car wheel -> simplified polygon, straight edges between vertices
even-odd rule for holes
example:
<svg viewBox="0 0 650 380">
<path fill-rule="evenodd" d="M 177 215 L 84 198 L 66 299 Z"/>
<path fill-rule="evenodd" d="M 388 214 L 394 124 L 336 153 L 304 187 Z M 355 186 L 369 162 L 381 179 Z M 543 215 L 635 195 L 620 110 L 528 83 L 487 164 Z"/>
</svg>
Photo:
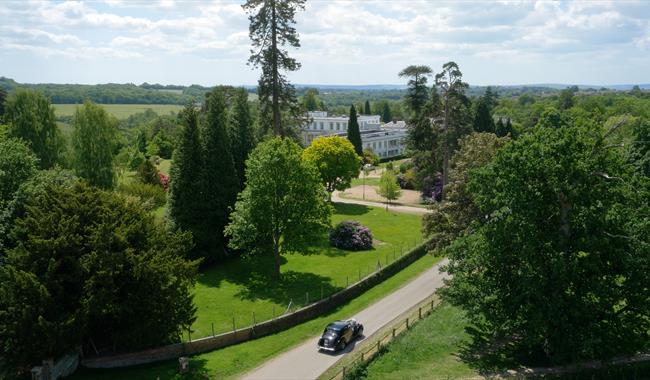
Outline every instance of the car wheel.
<svg viewBox="0 0 650 380">
<path fill-rule="evenodd" d="M 363 330 L 364 332 L 363 326 L 361 326 L 358 331 L 358 332 L 357 336 L 359 337 L 363 335 Z"/>
<path fill-rule="evenodd" d="M 347 345 L 344 339 L 341 339 L 341 342 L 339 344 L 339 351 L 345 349 Z"/>
</svg>

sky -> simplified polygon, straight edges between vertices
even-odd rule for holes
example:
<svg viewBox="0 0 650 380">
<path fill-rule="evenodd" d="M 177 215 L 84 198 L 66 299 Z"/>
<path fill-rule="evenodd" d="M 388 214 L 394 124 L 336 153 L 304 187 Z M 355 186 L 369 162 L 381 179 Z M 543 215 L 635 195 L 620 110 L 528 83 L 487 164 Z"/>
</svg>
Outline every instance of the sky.
<svg viewBox="0 0 650 380">
<path fill-rule="evenodd" d="M 626 1 L 525 1 L 521 0 L 483 1 L 353 1 L 307 0 L 305 10 L 298 13 L 296 26 L 302 47 L 289 51 L 302 65 L 301 69 L 288 75 L 291 82 L 305 84 L 403 84 L 398 71 L 411 64 L 428 65 L 437 73 L 445 62 L 454 61 L 459 64 L 466 81 L 474 85 L 500 85 L 548 83 L 610 85 L 650 83 L 650 0 Z M 247 65 L 250 48 L 247 16 L 239 1 L 124 0 L 76 1 L 0 0 L 0 75 L 27 83 L 132 83 L 253 85 L 260 72 Z"/>
</svg>

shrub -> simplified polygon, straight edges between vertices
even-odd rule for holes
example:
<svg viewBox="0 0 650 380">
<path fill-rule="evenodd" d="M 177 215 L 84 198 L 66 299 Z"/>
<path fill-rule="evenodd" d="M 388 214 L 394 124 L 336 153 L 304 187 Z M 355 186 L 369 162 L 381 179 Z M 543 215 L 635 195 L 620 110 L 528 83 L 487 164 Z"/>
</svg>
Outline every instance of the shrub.
<svg viewBox="0 0 650 380">
<path fill-rule="evenodd" d="M 154 164 L 151 159 L 147 159 L 138 167 L 137 173 L 137 177 L 141 183 L 155 185 L 161 186 L 158 170 Z"/>
<path fill-rule="evenodd" d="M 355 251 L 371 249 L 373 240 L 371 231 L 366 227 L 362 225 L 359 221 L 350 220 L 348 221 L 343 221 L 334 227 L 329 236 L 331 245 L 337 248 L 342 249 Z"/>
<path fill-rule="evenodd" d="M 163 206 L 166 202 L 166 191 L 159 185 L 155 185 L 136 182 L 134 182 L 127 184 L 121 184 L 117 190 L 125 194 L 137 197 L 142 201 L 143 208 L 150 210 Z"/>
</svg>

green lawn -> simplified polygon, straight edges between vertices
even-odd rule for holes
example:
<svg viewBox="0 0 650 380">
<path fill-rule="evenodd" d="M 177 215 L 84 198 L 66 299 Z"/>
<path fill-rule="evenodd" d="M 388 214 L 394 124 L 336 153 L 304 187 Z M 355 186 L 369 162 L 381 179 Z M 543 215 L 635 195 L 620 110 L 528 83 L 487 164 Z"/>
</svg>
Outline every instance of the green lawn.
<svg viewBox="0 0 650 380">
<path fill-rule="evenodd" d="M 158 114 L 161 115 L 169 114 L 171 112 L 178 112 L 184 107 L 180 105 L 156 104 L 100 104 L 109 113 L 119 119 L 125 119 L 133 114 L 143 112 L 149 109 L 151 109 Z M 56 116 L 72 116 L 79 104 L 53 104 Z"/>
<path fill-rule="evenodd" d="M 468 320 L 460 309 L 443 303 L 434 312 L 417 324 L 410 330 L 402 334 L 387 347 L 388 351 L 371 362 L 366 369 L 366 377 L 361 378 L 374 379 L 427 379 L 436 378 L 447 379 L 471 377 L 479 375 L 466 364 L 459 360 L 457 356 L 463 343 L 468 341 L 469 337 L 464 330 Z"/>
<path fill-rule="evenodd" d="M 370 178 L 366 177 L 365 180 L 365 185 L 368 186 L 379 186 L 379 178 Z M 351 181 L 351 187 L 360 186 L 364 184 L 364 179 L 362 178 L 356 178 Z"/>
<path fill-rule="evenodd" d="M 192 357 L 190 367 L 194 369 L 193 374 L 182 378 L 187 379 L 205 379 L 207 374 L 212 378 L 233 378 L 246 372 L 288 349 L 301 343 L 306 339 L 319 334 L 327 323 L 334 320 L 348 317 L 367 307 L 387 294 L 395 290 L 439 261 L 441 259 L 426 255 L 397 274 L 341 307 L 330 313 L 282 332 L 259 339 Z M 72 376 L 72 380 L 101 380 L 116 379 L 125 380 L 148 379 L 158 379 L 163 380 L 182 377 L 177 375 L 178 367 L 177 359 L 166 362 L 116 370 L 88 370 L 82 369 Z"/>
<path fill-rule="evenodd" d="M 290 303 L 295 307 L 299 307 L 343 288 L 376 269 L 379 260 L 384 266 L 387 258 L 392 262 L 394 251 L 397 255 L 421 241 L 421 216 L 388 212 L 380 208 L 349 204 L 335 204 L 335 213 L 332 219 L 333 225 L 343 220 L 354 219 L 369 227 L 378 241 L 372 251 L 351 252 L 330 248 L 325 235 L 321 241 L 315 242 L 308 252 L 290 254 L 283 256 L 282 281 L 278 283 L 271 276 L 272 260 L 270 256 L 244 258 L 230 261 L 201 272 L 195 290 L 195 303 L 197 307 L 197 319 L 193 326 L 192 338 L 211 335 L 213 323 L 217 333 L 231 330 L 234 316 L 236 327 L 252 325 L 254 312 L 256 321 L 266 320 L 286 311 Z"/>
</svg>

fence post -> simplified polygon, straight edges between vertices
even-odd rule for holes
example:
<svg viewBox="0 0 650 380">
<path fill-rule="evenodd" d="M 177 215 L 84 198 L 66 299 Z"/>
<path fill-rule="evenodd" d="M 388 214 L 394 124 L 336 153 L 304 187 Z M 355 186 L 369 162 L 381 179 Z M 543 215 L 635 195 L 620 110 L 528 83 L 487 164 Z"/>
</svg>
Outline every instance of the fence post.
<svg viewBox="0 0 650 380">
<path fill-rule="evenodd" d="M 272 311 L 272 319 L 275 319 L 275 306 L 273 306 Z"/>
<path fill-rule="evenodd" d="M 305 301 L 306 299 L 305 304 L 306 305 L 310 304 L 309 303 L 309 296 L 308 292 L 306 292 Z"/>
<path fill-rule="evenodd" d="M 419 319 L 422 319 L 422 309 L 423 308 L 419 307 Z"/>
<path fill-rule="evenodd" d="M 212 321 L 211 325 L 212 331 L 212 335 L 214 338 L 215 334 L 214 328 L 214 324 Z"/>
<path fill-rule="evenodd" d="M 346 275 L 346 289 L 349 285 L 349 276 Z"/>
<path fill-rule="evenodd" d="M 431 309 L 433 312 L 434 306 L 434 301 L 432 298 L 431 303 Z"/>
<path fill-rule="evenodd" d="M 345 378 L 346 374 L 346 368 L 347 367 L 343 366 L 342 371 L 342 378 Z"/>
<path fill-rule="evenodd" d="M 358 272 L 358 281 L 360 281 L 361 277 L 361 271 L 359 267 Z"/>
<path fill-rule="evenodd" d="M 392 338 L 394 339 L 396 334 L 396 330 L 394 327 L 392 330 Z"/>
<path fill-rule="evenodd" d="M 235 319 L 234 315 L 232 318 L 233 332 L 236 331 Z"/>
<path fill-rule="evenodd" d="M 363 364 L 365 360 L 364 359 L 364 352 L 361 352 L 361 363 Z"/>
<path fill-rule="evenodd" d="M 409 328 L 409 319 L 407 316 L 406 321 L 406 327 L 408 331 Z"/>
<path fill-rule="evenodd" d="M 191 342 L 191 329 L 188 329 L 188 334 L 189 342 Z"/>
<path fill-rule="evenodd" d="M 254 313 L 254 311 L 252 312 L 253 326 L 257 325 L 256 324 L 255 311 Z"/>
</svg>

